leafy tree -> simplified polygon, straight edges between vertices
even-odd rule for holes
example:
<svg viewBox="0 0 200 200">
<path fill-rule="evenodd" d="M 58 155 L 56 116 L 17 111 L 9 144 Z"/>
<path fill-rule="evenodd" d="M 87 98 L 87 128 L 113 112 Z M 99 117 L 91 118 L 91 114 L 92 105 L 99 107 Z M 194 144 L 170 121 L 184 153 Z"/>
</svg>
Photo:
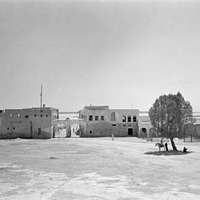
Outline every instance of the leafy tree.
<svg viewBox="0 0 200 200">
<path fill-rule="evenodd" d="M 150 109 L 149 111 L 149 115 L 152 125 L 157 132 L 158 135 L 169 138 L 171 142 L 172 147 L 174 151 L 177 151 L 176 144 L 175 146 L 174 140 L 173 142 L 174 137 L 182 137 L 183 135 L 184 129 L 184 125 L 189 122 L 193 124 L 192 111 L 192 107 L 190 103 L 191 102 L 186 101 L 180 92 L 174 95 L 172 94 L 167 95 L 163 95 L 156 99 L 153 105 Z"/>
</svg>

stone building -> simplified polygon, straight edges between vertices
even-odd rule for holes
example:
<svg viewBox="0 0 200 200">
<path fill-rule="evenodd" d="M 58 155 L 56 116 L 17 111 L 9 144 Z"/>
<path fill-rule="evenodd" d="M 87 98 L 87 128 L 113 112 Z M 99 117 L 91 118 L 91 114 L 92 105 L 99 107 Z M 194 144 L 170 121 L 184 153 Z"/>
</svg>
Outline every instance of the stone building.
<svg viewBox="0 0 200 200">
<path fill-rule="evenodd" d="M 122 136 L 120 137 L 127 136 L 138 136 L 138 126 L 139 110 L 137 109 L 111 109 L 110 110 L 108 106 L 86 106 L 83 110 L 79 111 L 79 116 L 80 120 L 79 124 L 80 130 L 80 137 L 101 137 L 112 136 L 112 134 L 115 136 Z"/>
<path fill-rule="evenodd" d="M 58 119 L 59 115 L 58 109 L 46 107 L 41 107 L 43 108 L 38 108 L 16 109 L 8 109 L 0 111 L 0 138 L 3 139 L 22 138 L 37 138 L 46 139 L 54 137 L 55 132 L 54 125 L 55 121 Z"/>
</svg>

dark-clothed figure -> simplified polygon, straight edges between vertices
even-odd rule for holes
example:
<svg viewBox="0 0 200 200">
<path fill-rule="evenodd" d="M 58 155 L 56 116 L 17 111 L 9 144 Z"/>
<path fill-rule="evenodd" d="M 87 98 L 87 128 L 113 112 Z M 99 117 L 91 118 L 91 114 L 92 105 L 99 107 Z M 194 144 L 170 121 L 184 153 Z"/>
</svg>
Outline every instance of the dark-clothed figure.
<svg viewBox="0 0 200 200">
<path fill-rule="evenodd" d="M 168 151 L 168 143 L 166 141 L 165 146 L 166 151 Z"/>
</svg>

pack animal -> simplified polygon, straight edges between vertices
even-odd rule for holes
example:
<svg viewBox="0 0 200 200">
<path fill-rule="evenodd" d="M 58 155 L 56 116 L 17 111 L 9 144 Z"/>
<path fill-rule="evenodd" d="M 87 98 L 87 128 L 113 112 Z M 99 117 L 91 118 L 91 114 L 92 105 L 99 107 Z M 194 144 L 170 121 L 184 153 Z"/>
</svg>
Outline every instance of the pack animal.
<svg viewBox="0 0 200 200">
<path fill-rule="evenodd" d="M 159 150 L 159 151 L 163 148 L 164 150 L 165 147 L 163 143 L 156 143 L 155 146 L 157 146 Z"/>
</svg>

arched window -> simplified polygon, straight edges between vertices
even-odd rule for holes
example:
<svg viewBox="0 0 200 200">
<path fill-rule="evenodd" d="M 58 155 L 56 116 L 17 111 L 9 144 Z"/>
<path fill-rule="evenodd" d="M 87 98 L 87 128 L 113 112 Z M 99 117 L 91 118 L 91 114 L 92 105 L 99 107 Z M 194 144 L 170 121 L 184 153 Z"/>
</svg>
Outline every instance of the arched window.
<svg viewBox="0 0 200 200">
<path fill-rule="evenodd" d="M 126 122 L 126 116 L 122 116 L 122 122 Z"/>
</svg>

